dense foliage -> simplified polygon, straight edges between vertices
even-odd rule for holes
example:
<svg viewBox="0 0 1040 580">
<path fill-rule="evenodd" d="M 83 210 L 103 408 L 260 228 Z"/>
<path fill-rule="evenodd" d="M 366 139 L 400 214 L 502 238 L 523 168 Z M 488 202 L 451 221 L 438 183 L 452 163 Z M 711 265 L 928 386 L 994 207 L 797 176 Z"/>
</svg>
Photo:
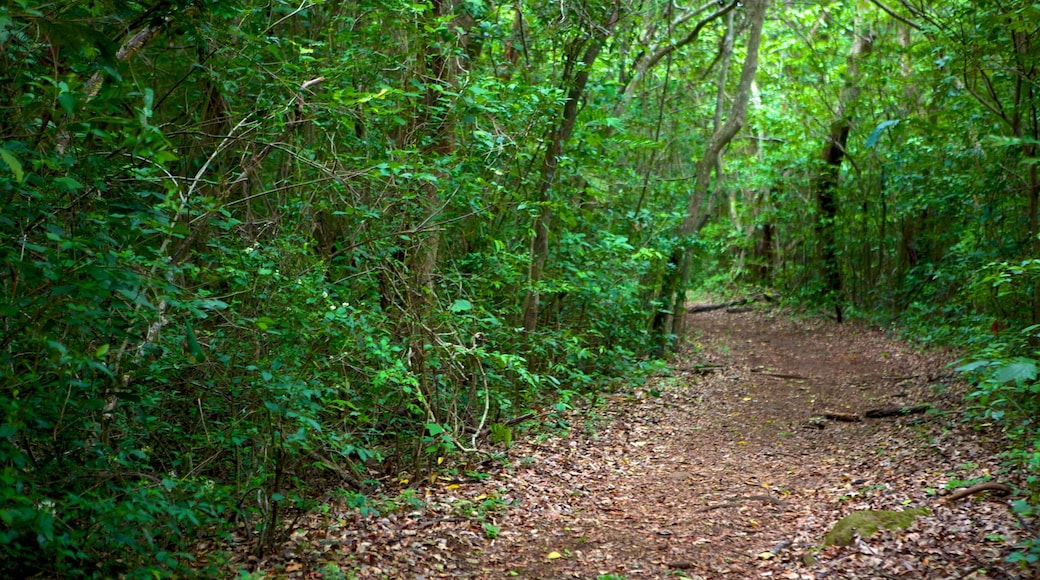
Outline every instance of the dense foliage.
<svg viewBox="0 0 1040 580">
<path fill-rule="evenodd" d="M 230 0 L 36 3 L 20 0 L 0 6 L 0 329 L 0 522 L 0 573 L 92 576 L 177 574 L 220 562 L 190 562 L 195 542 L 239 529 L 263 551 L 326 483 L 348 489 L 359 503 L 383 476 L 420 478 L 451 454 L 472 452 L 514 417 L 551 410 L 646 370 L 682 331 L 671 315 L 689 287 L 771 286 L 796 300 L 901 322 L 922 336 L 973 348 L 979 413 L 1008 427 L 1014 461 L 1035 478 L 1040 472 L 1036 335 L 1040 312 L 1037 198 L 1039 8 L 1027 2 L 922 4 L 710 2 L 698 7 L 628 0 L 490 2 L 485 0 L 310 2 Z"/>
</svg>

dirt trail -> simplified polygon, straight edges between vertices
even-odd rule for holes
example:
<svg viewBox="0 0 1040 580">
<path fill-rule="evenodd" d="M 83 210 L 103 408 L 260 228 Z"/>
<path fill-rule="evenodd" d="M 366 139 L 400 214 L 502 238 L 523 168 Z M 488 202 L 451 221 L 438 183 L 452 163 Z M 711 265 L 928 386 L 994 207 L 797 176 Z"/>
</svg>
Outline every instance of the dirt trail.
<svg viewBox="0 0 1040 580">
<path fill-rule="evenodd" d="M 872 330 L 824 321 L 796 321 L 769 310 L 734 314 L 718 311 L 689 316 L 693 344 L 675 362 L 669 376 L 656 378 L 637 390 L 614 395 L 596 412 L 609 420 L 587 430 L 576 413 L 566 436 L 513 446 L 510 467 L 484 481 L 439 482 L 419 494 L 426 508 L 331 527 L 324 539 L 303 535 L 289 560 L 303 576 L 324 562 L 336 562 L 359 578 L 591 578 L 612 573 L 617 578 L 1026 578 L 1035 574 L 1002 562 L 1022 533 L 1002 501 L 980 495 L 950 505 L 939 500 L 948 482 L 996 475 L 999 467 L 982 435 L 962 427 L 957 408 L 959 399 L 946 358 L 917 352 Z M 820 549 L 824 535 L 839 518 L 859 509 L 900 509 L 927 505 L 932 511 L 903 531 L 881 531 L 850 546 Z M 820 420 L 824 412 L 861 413 L 867 409 L 928 403 L 942 412 L 851 422 Z"/>
</svg>

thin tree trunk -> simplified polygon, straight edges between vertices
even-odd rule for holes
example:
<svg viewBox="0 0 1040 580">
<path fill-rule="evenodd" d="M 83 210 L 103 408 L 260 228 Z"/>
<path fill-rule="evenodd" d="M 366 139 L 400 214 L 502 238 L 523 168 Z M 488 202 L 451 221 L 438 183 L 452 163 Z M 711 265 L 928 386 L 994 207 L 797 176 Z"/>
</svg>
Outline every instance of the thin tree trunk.
<svg viewBox="0 0 1040 580">
<path fill-rule="evenodd" d="M 1036 163 L 1031 163 L 1028 170 L 1028 189 L 1027 193 L 1028 199 L 1030 245 L 1032 250 L 1032 257 L 1040 256 L 1040 177 Z M 1040 324 L 1040 282 L 1034 281 L 1032 303 L 1032 324 Z M 1028 159 L 1035 158 L 1037 151 L 1036 145 L 1028 144 L 1023 151 L 1023 156 Z M 1037 120 L 1035 110 L 1033 116 L 1034 134 L 1033 139 L 1038 139 Z M 1031 333 L 1031 340 L 1035 346 L 1040 343 L 1035 334 Z"/>
<path fill-rule="evenodd" d="M 1021 87 L 1016 93 L 1021 96 L 1021 108 L 1016 101 L 1016 109 L 1022 108 L 1026 121 L 1019 124 L 1016 137 L 1027 137 L 1023 142 L 1023 159 L 1035 159 L 1038 151 L 1036 143 L 1040 138 L 1040 117 L 1037 109 L 1035 88 L 1037 76 L 1036 60 L 1029 64 L 1030 56 L 1033 52 L 1033 44 L 1030 36 L 1023 32 L 1014 32 L 1013 36 L 1019 67 L 1023 73 L 1019 80 Z M 1027 187 L 1028 218 L 1031 254 L 1033 257 L 1040 256 L 1040 177 L 1036 162 L 1028 164 Z M 1032 301 L 1032 324 L 1040 324 L 1040 282 L 1034 282 Z M 1040 340 L 1033 332 L 1031 340 L 1034 346 L 1040 345 Z"/>
<path fill-rule="evenodd" d="M 678 336 L 682 329 L 681 309 L 690 271 L 689 238 L 698 232 L 706 222 L 708 213 L 703 209 L 711 187 L 711 175 L 721 152 L 743 126 L 745 122 L 751 86 L 757 71 L 759 49 L 768 0 L 755 0 L 748 3 L 750 26 L 746 55 L 734 100 L 726 122 L 715 131 L 696 167 L 696 177 L 684 218 L 677 233 L 681 241 L 671 255 L 670 262 L 672 267 L 663 282 L 661 296 L 662 304 L 654 319 L 653 328 L 663 349 L 667 337 L 664 330 L 670 326 L 670 336 Z M 671 316 L 671 325 L 667 323 Z"/>
<path fill-rule="evenodd" d="M 713 122 L 713 132 L 717 132 L 721 128 L 725 105 L 727 79 L 732 60 L 735 34 L 734 25 L 734 12 L 729 12 L 726 16 L 726 33 L 723 38 L 720 65 L 719 78 L 716 97 L 716 104 Z M 723 152 L 720 147 L 715 158 L 715 192 L 722 193 L 724 179 Z M 740 230 L 739 217 L 736 212 L 736 198 L 731 196 L 729 207 L 732 219 L 736 228 Z"/>
<path fill-rule="evenodd" d="M 534 236 L 531 246 L 531 259 L 529 264 L 528 287 L 523 306 L 523 323 L 526 333 L 533 333 L 537 326 L 540 306 L 540 295 L 537 287 L 542 278 L 549 253 L 549 239 L 553 215 L 549 202 L 551 190 L 555 182 L 560 157 L 576 123 L 580 103 L 594 63 L 605 41 L 620 18 L 620 2 L 616 1 L 612 12 L 606 23 L 598 27 L 595 35 L 587 43 L 579 65 L 577 54 L 581 47 L 579 43 L 568 57 L 568 63 L 563 76 L 564 82 L 570 85 L 559 124 L 550 130 L 546 152 L 543 160 L 537 200 L 543 205 L 535 225 Z"/>
<path fill-rule="evenodd" d="M 819 213 L 816 230 L 820 251 L 821 268 L 823 273 L 825 299 L 833 303 L 836 317 L 839 323 L 843 322 L 842 284 L 836 249 L 836 226 L 838 207 L 836 193 L 842 163 L 846 155 L 846 143 L 852 125 L 846 111 L 848 107 L 858 96 L 860 90 L 856 83 L 858 62 L 872 51 L 873 32 L 860 33 L 858 22 L 853 31 L 855 36 L 850 50 L 845 78 L 845 86 L 842 91 L 822 154 L 823 165 L 815 179 L 815 193 Z"/>
<path fill-rule="evenodd" d="M 438 398 L 440 392 L 435 386 L 434 372 L 427 364 L 425 345 L 434 342 L 432 325 L 429 323 L 435 302 L 436 290 L 434 282 L 440 248 L 441 237 L 437 229 L 429 229 L 417 236 L 407 258 L 405 284 L 408 310 L 406 320 L 409 344 L 409 363 L 429 404 L 426 409 L 431 414 L 442 406 Z M 423 108 L 417 116 L 418 134 L 425 135 L 427 140 L 421 149 L 433 159 L 442 159 L 455 153 L 455 121 L 449 89 L 458 84 L 458 78 L 464 71 L 461 55 L 443 46 L 432 45 L 424 48 L 425 53 L 427 85 L 423 100 Z M 413 225 L 418 229 L 441 209 L 442 202 L 436 181 L 422 184 L 422 219 Z M 461 0 L 434 0 L 432 16 L 439 19 L 454 13 Z M 459 47 L 465 52 L 468 29 L 474 24 L 470 19 L 456 18 L 452 29 L 456 34 Z M 430 422 L 439 422 L 442 417 L 430 416 L 425 419 Z"/>
</svg>

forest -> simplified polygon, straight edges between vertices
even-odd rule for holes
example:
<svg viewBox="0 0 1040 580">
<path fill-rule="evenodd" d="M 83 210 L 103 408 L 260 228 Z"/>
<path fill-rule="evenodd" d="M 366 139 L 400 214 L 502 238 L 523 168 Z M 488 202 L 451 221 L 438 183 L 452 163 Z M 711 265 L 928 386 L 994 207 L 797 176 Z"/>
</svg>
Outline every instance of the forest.
<svg viewBox="0 0 1040 580">
<path fill-rule="evenodd" d="M 219 558 L 194 559 L 199 542 L 246 528 L 258 554 L 270 549 L 332 487 L 361 511 L 369 510 L 383 483 L 433 478 L 443 465 L 512 438 L 522 420 L 546 421 L 655 373 L 687 337 L 683 313 L 691 296 L 764 296 L 811 315 L 884 328 L 920 346 L 959 349 L 958 375 L 971 382 L 964 420 L 999 427 L 1005 443 L 1002 461 L 1029 484 L 1016 510 L 1030 516 L 1040 503 L 1040 133 L 1040 4 L 1022 0 L 691 0 L 78 0 L 67 2 L 7 0 L 0 13 L 0 576 L 173 578 L 222 570 Z M 1040 539 L 1019 546 L 1016 558 L 1040 559 Z"/>
</svg>

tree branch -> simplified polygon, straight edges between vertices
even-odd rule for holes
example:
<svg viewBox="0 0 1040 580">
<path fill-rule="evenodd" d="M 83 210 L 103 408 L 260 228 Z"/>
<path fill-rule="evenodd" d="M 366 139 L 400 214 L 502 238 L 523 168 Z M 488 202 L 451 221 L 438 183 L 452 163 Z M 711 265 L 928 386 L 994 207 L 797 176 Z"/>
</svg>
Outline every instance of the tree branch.
<svg viewBox="0 0 1040 580">
<path fill-rule="evenodd" d="M 635 73 L 625 88 L 619 108 L 631 99 L 638 84 L 642 82 L 649 71 L 664 58 L 676 50 L 691 43 L 698 38 L 699 34 L 707 24 L 727 14 L 738 6 L 740 0 L 731 0 L 723 6 L 698 22 L 688 34 L 678 41 L 664 45 L 658 44 L 650 48 L 648 53 L 637 62 Z M 666 34 L 670 37 L 676 26 L 689 20 L 692 16 L 705 11 L 709 7 L 718 3 L 712 2 L 706 5 L 677 17 L 670 23 Z"/>
<path fill-rule="evenodd" d="M 993 113 L 1000 119 L 1011 126 L 1011 122 L 1006 115 L 1000 105 L 999 100 L 993 101 L 985 97 L 974 89 L 969 78 L 967 67 L 964 68 L 963 75 L 964 85 L 966 90 L 982 105 Z"/>
<path fill-rule="evenodd" d="M 906 0 L 900 0 L 900 2 L 913 16 L 926 21 L 933 26 L 937 28 L 944 28 L 927 14 L 923 6 L 916 6 Z"/>
<path fill-rule="evenodd" d="M 657 64 L 663 58 L 675 50 L 691 43 L 698 38 L 700 32 L 707 24 L 725 15 L 736 7 L 740 3 L 736 0 L 733 0 L 721 8 L 698 22 L 690 32 L 683 38 L 677 42 L 661 47 L 647 59 L 645 69 L 648 70 Z"/>
<path fill-rule="evenodd" d="M 921 30 L 921 26 L 909 19 L 900 15 L 887 6 L 880 0 L 871 0 L 869 1 L 892 17 L 916 30 Z"/>
</svg>

